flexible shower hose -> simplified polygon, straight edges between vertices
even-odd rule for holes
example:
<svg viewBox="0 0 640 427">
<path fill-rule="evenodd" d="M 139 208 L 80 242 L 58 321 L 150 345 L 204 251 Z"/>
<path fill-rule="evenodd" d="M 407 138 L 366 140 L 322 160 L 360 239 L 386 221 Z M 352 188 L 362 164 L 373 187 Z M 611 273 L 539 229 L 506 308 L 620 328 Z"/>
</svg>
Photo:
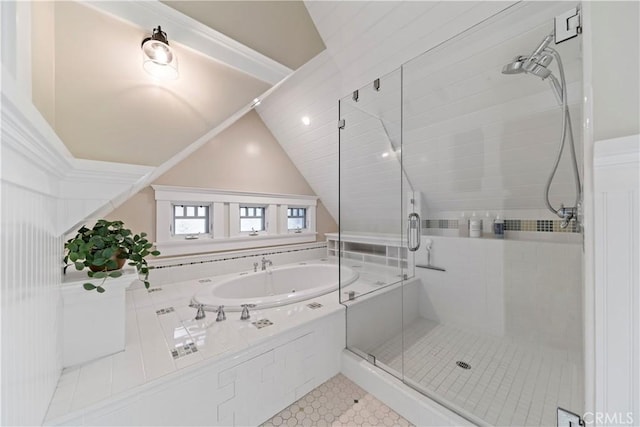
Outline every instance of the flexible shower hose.
<svg viewBox="0 0 640 427">
<path fill-rule="evenodd" d="M 545 202 L 548 209 L 560 217 L 565 217 L 560 213 L 563 207 L 556 209 L 552 206 L 549 197 L 550 188 L 558 167 L 564 148 L 566 138 L 568 132 L 570 140 L 570 152 L 572 160 L 572 166 L 574 177 L 576 196 L 574 207 L 577 209 L 582 198 L 582 194 L 581 185 L 573 135 L 570 114 L 568 109 L 567 96 L 566 80 L 561 58 L 558 52 L 552 48 L 547 48 L 553 55 L 557 62 L 560 74 L 562 91 L 562 108 L 563 112 L 562 129 L 560 144 L 552 170 L 548 178 L 545 189 Z"/>
</svg>

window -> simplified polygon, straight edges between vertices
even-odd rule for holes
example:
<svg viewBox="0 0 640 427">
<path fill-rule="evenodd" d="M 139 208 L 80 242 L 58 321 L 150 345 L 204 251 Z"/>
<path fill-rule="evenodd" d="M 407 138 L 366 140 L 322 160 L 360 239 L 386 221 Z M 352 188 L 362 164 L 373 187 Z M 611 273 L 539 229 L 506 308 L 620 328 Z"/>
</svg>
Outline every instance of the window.
<svg viewBox="0 0 640 427">
<path fill-rule="evenodd" d="M 287 222 L 288 230 L 300 230 L 306 228 L 306 212 L 307 212 L 306 208 L 288 208 L 287 213 L 288 214 L 287 218 Z"/>
<path fill-rule="evenodd" d="M 250 232 L 265 231 L 265 207 L 240 206 L 240 232 Z"/>
<path fill-rule="evenodd" d="M 317 197 L 306 195 L 272 194 L 210 189 L 206 188 L 153 185 L 156 202 L 156 246 L 163 256 L 177 256 L 218 251 L 228 251 L 289 244 L 309 243 L 316 241 L 316 215 Z"/>
<path fill-rule="evenodd" d="M 173 235 L 180 235 L 205 234 L 209 232 L 209 206 L 205 205 L 201 206 L 195 205 L 174 205 L 173 210 Z"/>
</svg>

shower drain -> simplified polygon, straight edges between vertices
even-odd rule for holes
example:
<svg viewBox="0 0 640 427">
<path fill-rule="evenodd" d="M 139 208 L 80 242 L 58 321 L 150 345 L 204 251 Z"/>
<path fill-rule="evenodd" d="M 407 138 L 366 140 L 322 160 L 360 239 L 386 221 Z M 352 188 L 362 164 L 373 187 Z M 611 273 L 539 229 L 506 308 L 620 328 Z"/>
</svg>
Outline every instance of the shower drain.
<svg viewBox="0 0 640 427">
<path fill-rule="evenodd" d="M 456 361 L 456 365 L 464 369 L 471 369 L 471 365 L 463 361 Z"/>
</svg>

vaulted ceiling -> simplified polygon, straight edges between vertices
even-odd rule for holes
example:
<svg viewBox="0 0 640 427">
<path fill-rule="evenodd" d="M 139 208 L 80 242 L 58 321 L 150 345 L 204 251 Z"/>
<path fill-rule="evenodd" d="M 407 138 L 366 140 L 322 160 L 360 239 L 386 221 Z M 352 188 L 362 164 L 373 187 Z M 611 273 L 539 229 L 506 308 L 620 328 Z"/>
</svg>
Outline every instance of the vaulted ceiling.
<svg viewBox="0 0 640 427">
<path fill-rule="evenodd" d="M 385 85 L 399 85 L 399 80 L 389 74 L 408 61 L 512 6 L 512 2 L 388 1 L 165 1 L 161 2 L 43 2 L 36 7 L 34 32 L 54 31 L 52 41 L 34 45 L 40 76 L 34 76 L 34 100 L 74 154 L 81 157 L 158 166 L 171 164 L 212 129 L 224 127 L 247 111 L 254 97 L 264 98 L 256 111 L 334 218 L 338 219 L 338 100 L 359 88 L 370 86 L 379 77 Z M 174 19 L 163 25 L 179 54 L 180 80 L 159 85 L 149 81 L 139 68 L 140 41 L 166 12 Z M 362 143 L 375 144 L 378 151 L 398 149 L 400 119 L 390 119 L 383 123 L 374 120 L 362 137 Z M 393 156 L 367 162 L 353 154 L 361 168 L 377 171 L 376 182 L 388 183 L 400 176 L 399 164 Z M 521 46 L 527 46 L 550 26 L 546 12 L 528 24 Z M 353 113 L 367 116 L 398 115 L 380 105 L 368 112 L 361 103 Z M 508 49 L 491 52 L 499 57 L 521 53 L 520 44 L 516 43 Z M 551 108 L 545 94 L 534 100 L 540 114 Z M 384 187 L 362 182 L 358 188 L 368 188 L 371 200 Z M 401 207 L 393 201 L 394 208 L 374 214 L 391 220 Z M 410 173 L 433 179 L 418 160 Z M 355 214 L 353 224 L 343 221 L 343 227 L 354 229 L 367 222 Z M 487 75 L 467 84 L 492 81 L 499 77 L 493 69 Z M 52 47 L 61 60 L 47 60 L 47 54 L 37 55 Z M 456 98 L 447 98 L 451 105 L 465 104 L 464 91 Z M 436 86 L 420 89 L 431 95 L 445 96 Z M 137 21 L 130 9 L 146 12 Z M 241 52 L 229 60 L 227 49 Z M 216 38 L 216 49 L 209 49 L 208 41 Z M 64 99 L 54 97 L 57 90 L 66 92 Z M 553 3 L 531 2 L 543 9 Z M 391 199 L 380 199 L 379 204 L 391 206 Z M 379 231 L 396 231 L 393 227 L 383 226 Z M 100 44 L 107 33 L 110 43 Z M 377 223 L 373 216 L 367 229 Z M 449 72 L 443 66 L 438 75 Z M 517 36 L 518 22 L 512 26 Z M 120 19 L 107 18 L 110 13 Z"/>
<path fill-rule="evenodd" d="M 508 2 L 451 2 L 447 1 L 419 2 L 335 1 L 306 1 L 305 4 L 327 48 L 300 69 L 264 101 L 257 109 L 261 117 L 316 193 L 322 199 L 334 218 L 338 218 L 338 100 L 390 73 L 407 61 L 510 6 Z M 357 178 L 361 188 L 369 188 L 372 192 L 369 197 L 377 196 L 376 209 L 365 213 L 371 205 L 359 204 L 360 210 L 340 217 L 343 229 L 395 232 L 399 231 L 398 214 L 400 209 L 399 194 L 389 190 L 386 196 L 379 184 L 363 182 L 363 175 Z M 385 159 L 396 163 L 383 165 L 372 163 L 367 166 L 377 183 L 395 183 L 399 190 L 400 169 L 396 159 Z M 367 136 L 364 143 L 383 145 L 374 141 L 384 138 L 384 130 L 374 121 L 371 126 L 372 132 L 380 131 Z M 301 117 L 308 117 L 310 125 L 303 124 Z M 352 192 L 346 199 L 359 196 Z M 365 149 L 360 152 L 365 156 L 370 150 Z"/>
<path fill-rule="evenodd" d="M 295 69 L 325 48 L 302 2 L 254 2 L 112 2 L 55 1 L 33 3 L 33 101 L 74 156 L 79 158 L 154 166 L 165 164 L 213 129 L 228 123 L 230 118 L 239 118 L 256 97 L 260 97 Z M 159 82 L 153 79 L 142 70 L 140 44 L 159 23 L 166 32 L 178 58 L 179 79 Z"/>
</svg>

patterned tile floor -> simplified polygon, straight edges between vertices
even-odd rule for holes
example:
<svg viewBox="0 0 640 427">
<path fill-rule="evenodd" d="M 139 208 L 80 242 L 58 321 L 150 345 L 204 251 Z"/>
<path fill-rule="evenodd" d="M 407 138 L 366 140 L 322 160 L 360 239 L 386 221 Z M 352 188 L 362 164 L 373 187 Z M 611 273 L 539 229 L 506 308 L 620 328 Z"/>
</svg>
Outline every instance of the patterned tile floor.
<svg viewBox="0 0 640 427">
<path fill-rule="evenodd" d="M 326 426 L 412 426 L 409 422 L 378 400 L 341 374 L 339 374 L 321 385 L 273 417 L 262 425 L 263 427 L 282 426 L 302 426 L 306 427 L 315 426 L 319 427 Z"/>
<path fill-rule="evenodd" d="M 405 328 L 404 343 L 406 350 L 404 360 L 405 378 L 415 386 L 440 399 L 459 412 L 464 412 L 491 425 L 525 426 L 556 425 L 556 408 L 560 406 L 576 413 L 582 413 L 581 401 L 582 391 L 581 374 L 582 370 L 579 355 L 550 348 L 525 344 L 506 338 L 501 338 L 474 333 L 421 318 Z M 367 352 L 392 370 L 402 372 L 402 334 L 397 334 L 394 338 Z M 470 369 L 465 369 L 455 364 L 458 360 L 470 364 Z"/>
</svg>

